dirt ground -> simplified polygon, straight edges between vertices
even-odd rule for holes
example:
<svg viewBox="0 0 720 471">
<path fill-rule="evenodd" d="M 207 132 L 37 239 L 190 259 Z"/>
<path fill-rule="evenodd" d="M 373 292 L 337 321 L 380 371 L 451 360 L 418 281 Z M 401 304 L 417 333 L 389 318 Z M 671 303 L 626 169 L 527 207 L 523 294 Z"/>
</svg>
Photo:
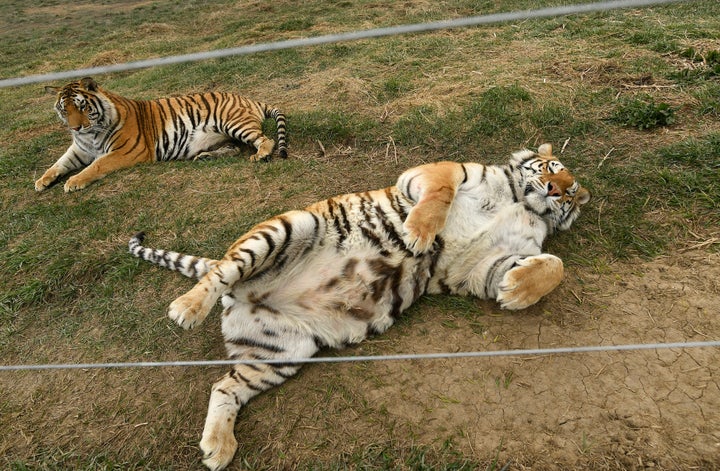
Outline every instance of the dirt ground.
<svg viewBox="0 0 720 471">
<path fill-rule="evenodd" d="M 500 465 L 505 460 L 514 464 L 510 469 L 568 469 L 581 466 L 599 469 L 720 469 L 720 352 L 715 348 L 675 349 L 505 358 L 431 361 L 376 366 L 393 381 L 367 391 L 368 399 L 384 404 L 389 414 L 408 424 L 420 441 L 432 441 L 440 429 L 458 432 L 465 438 L 467 449 L 480 453 L 499 449 Z M 427 326 L 424 334 L 411 334 L 393 339 L 393 350 L 422 352 L 445 351 L 450 344 L 457 351 L 547 348 L 569 346 L 706 341 L 720 338 L 720 255 L 695 250 L 642 263 L 613 266 L 604 273 L 571 271 L 560 290 L 539 305 L 521 313 L 500 313 L 491 303 L 477 302 L 484 311 L 499 314 L 479 318 L 486 324 L 481 343 L 463 327 L 451 332 L 439 325 Z"/>
</svg>

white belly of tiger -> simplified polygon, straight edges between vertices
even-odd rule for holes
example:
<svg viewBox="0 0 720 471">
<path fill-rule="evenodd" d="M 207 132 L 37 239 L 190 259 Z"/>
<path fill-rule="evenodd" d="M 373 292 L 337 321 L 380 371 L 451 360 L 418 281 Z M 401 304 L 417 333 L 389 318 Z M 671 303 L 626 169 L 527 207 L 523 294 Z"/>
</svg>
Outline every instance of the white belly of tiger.
<svg viewBox="0 0 720 471">
<path fill-rule="evenodd" d="M 231 142 L 227 135 L 205 130 L 195 130 L 191 135 L 189 143 L 188 142 L 189 155 L 194 156 L 203 152 L 211 151 L 216 149 L 227 143 Z"/>
<path fill-rule="evenodd" d="M 252 336 L 257 329 L 285 333 L 297 332 L 316 338 L 324 345 L 336 347 L 359 342 L 366 338 L 369 329 L 375 332 L 384 332 L 393 322 L 392 314 L 394 303 L 399 303 L 399 310 L 406 309 L 417 297 L 408 287 L 415 286 L 414 282 L 407 283 L 406 277 L 416 277 L 415 262 L 408 266 L 408 259 L 400 254 L 380 259 L 378 252 L 371 248 L 345 253 L 329 248 L 310 256 L 302 257 L 300 262 L 281 271 L 258 277 L 247 283 L 236 283 L 230 295 L 224 296 L 222 302 L 226 309 L 221 321 L 224 338 Z"/>
</svg>

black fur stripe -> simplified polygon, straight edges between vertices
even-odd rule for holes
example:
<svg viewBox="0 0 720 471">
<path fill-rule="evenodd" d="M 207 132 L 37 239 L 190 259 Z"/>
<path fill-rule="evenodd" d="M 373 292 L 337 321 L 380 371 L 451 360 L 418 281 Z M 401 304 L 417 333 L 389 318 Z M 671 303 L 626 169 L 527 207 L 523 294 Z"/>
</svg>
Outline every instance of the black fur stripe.
<svg viewBox="0 0 720 471">
<path fill-rule="evenodd" d="M 235 338 L 226 339 L 226 342 L 239 346 L 243 347 L 247 347 L 251 349 L 258 349 L 277 354 L 278 353 L 283 353 L 286 351 L 279 346 L 263 342 L 253 339 L 245 337 L 233 337 Z"/>
</svg>

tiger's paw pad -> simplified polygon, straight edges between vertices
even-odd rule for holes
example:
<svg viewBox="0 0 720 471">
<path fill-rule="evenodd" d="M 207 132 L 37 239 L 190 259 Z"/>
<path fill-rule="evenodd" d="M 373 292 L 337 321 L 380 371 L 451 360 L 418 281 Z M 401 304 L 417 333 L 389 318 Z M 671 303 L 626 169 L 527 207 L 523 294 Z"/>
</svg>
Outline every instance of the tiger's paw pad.
<svg viewBox="0 0 720 471">
<path fill-rule="evenodd" d="M 169 305 L 168 316 L 180 326 L 185 329 L 191 329 L 202 322 L 209 312 L 209 309 L 205 308 L 201 302 L 196 300 L 189 296 L 185 295 L 178 298 Z"/>
<path fill-rule="evenodd" d="M 514 310 L 523 309 L 534 304 L 560 284 L 563 277 L 563 264 L 560 258 L 547 254 L 543 254 L 536 256 L 528 257 L 519 261 L 516 266 L 507 272 L 498 287 L 497 300 L 504 309 Z"/>
<path fill-rule="evenodd" d="M 200 443 L 200 447 L 203 453 L 202 463 L 211 470 L 222 470 L 230 463 L 237 449 L 237 442 L 232 433 L 228 433 L 222 434 L 214 433 L 207 436 L 204 435 Z"/>
</svg>

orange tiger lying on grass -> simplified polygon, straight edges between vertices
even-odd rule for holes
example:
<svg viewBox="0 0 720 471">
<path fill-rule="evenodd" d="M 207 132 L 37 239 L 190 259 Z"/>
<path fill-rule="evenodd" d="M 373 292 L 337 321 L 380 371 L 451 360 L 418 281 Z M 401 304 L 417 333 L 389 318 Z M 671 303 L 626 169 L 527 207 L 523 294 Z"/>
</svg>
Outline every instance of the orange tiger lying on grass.
<svg viewBox="0 0 720 471">
<path fill-rule="evenodd" d="M 230 93 L 212 92 L 147 101 L 131 100 L 102 89 L 92 78 L 84 78 L 60 88 L 46 87 L 46 91 L 58 93 L 55 108 L 60 118 L 71 130 L 73 142 L 64 155 L 35 182 L 35 190 L 43 191 L 60 177 L 83 167 L 81 172 L 69 178 L 64 187 L 65 192 L 78 190 L 116 170 L 132 166 L 141 162 L 191 159 L 203 156 L 217 155 L 228 150 L 225 146 L 241 142 L 253 145 L 258 152 L 249 159 L 253 161 L 270 158 L 276 143 L 262 134 L 262 123 L 271 116 L 277 124 L 278 154 L 287 158 L 285 115 L 277 108 Z"/>
<path fill-rule="evenodd" d="M 563 279 L 563 263 L 558 257 L 541 252 L 546 235 L 569 228 L 591 196 L 552 154 L 552 147 L 547 143 L 534 152 L 527 150 L 515 153 L 508 164 L 500 166 L 446 162 L 424 165 L 404 171 L 393 188 L 339 196 L 264 221 L 237 240 L 220 261 L 142 246 L 142 232 L 128 242 L 131 254 L 201 281 L 170 305 L 169 317 L 186 329 L 200 324 L 220 297 L 223 305 L 222 330 L 229 358 L 239 360 L 271 359 L 288 361 L 269 364 L 238 364 L 213 386 L 200 446 L 205 464 L 214 471 L 228 466 L 238 446 L 233 431 L 237 412 L 255 395 L 285 381 L 297 372 L 302 364 L 291 360 L 310 357 L 323 347 L 339 348 L 388 329 L 399 315 L 424 293 L 450 293 L 497 300 L 505 309 L 524 309 L 554 289 Z"/>
</svg>

